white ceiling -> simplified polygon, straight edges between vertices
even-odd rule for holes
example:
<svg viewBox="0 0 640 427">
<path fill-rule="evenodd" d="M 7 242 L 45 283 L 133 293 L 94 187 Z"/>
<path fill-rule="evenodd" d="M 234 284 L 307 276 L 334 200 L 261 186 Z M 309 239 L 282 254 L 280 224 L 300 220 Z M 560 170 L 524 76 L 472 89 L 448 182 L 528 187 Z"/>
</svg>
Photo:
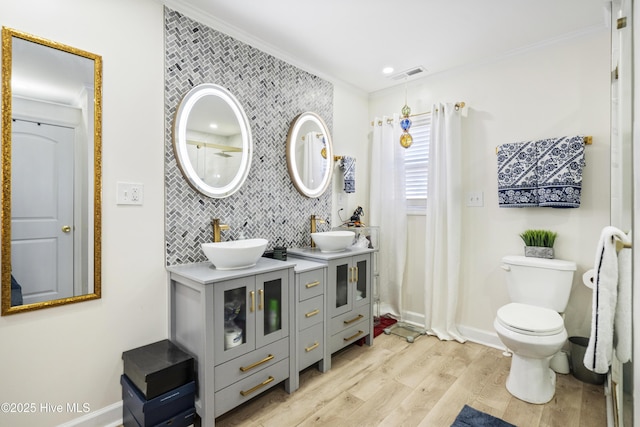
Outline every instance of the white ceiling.
<svg viewBox="0 0 640 427">
<path fill-rule="evenodd" d="M 607 28 L 610 1 L 604 0 L 406 0 L 401 2 L 386 0 L 178 0 L 160 0 L 169 7 L 237 39 L 328 80 L 346 83 L 369 93 L 403 83 L 406 79 L 394 80 L 382 74 L 382 67 L 393 66 L 394 74 L 419 66 L 426 67 L 428 75 L 499 58 L 542 45 Z"/>
</svg>

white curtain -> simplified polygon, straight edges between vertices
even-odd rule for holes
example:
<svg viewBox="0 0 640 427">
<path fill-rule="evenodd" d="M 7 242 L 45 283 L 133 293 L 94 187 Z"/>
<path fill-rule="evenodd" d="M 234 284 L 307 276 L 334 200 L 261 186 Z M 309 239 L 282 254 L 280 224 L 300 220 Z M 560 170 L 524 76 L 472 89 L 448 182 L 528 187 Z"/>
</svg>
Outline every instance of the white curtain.
<svg viewBox="0 0 640 427">
<path fill-rule="evenodd" d="M 425 279 L 425 325 L 428 334 L 435 335 L 442 340 L 456 340 L 462 343 L 466 341 L 455 325 L 460 280 L 461 222 L 462 209 L 461 130 L 460 112 L 456 111 L 452 103 L 432 105 L 431 136 L 429 154 L 428 177 L 428 192 L 425 242 L 426 246 Z"/>
<path fill-rule="evenodd" d="M 370 175 L 370 211 L 368 225 L 380 227 L 378 262 L 379 280 L 379 293 L 381 305 L 381 314 L 392 314 L 400 317 L 402 313 L 402 288 L 406 258 L 407 225 L 405 196 L 404 191 L 404 151 L 399 142 L 401 132 L 397 113 L 392 117 L 376 118 L 373 123 Z"/>
</svg>

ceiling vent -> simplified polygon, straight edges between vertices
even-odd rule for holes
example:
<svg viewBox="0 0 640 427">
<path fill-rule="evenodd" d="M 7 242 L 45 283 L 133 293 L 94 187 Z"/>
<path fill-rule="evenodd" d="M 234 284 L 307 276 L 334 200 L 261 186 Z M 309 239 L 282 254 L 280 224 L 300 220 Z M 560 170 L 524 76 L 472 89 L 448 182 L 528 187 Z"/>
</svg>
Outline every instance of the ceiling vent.
<svg viewBox="0 0 640 427">
<path fill-rule="evenodd" d="M 426 69 L 422 66 L 418 66 L 390 76 L 391 80 L 400 80 L 420 75 L 426 72 Z"/>
</svg>

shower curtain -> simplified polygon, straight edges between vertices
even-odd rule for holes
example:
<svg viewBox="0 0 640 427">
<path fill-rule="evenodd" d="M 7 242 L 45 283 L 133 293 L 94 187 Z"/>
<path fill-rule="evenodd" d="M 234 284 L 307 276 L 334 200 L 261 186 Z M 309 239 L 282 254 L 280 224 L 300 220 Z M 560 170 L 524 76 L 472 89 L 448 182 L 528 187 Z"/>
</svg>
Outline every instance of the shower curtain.
<svg viewBox="0 0 640 427">
<path fill-rule="evenodd" d="M 384 314 L 389 313 L 400 317 L 402 313 L 402 288 L 406 256 L 407 227 L 406 206 L 404 191 L 404 151 L 399 142 L 401 132 L 399 122 L 399 118 L 396 114 L 391 118 L 385 116 L 381 119 L 376 118 L 373 123 L 370 175 L 370 211 L 368 224 L 372 226 L 379 226 L 380 234 L 379 252 L 377 255 L 379 276 L 378 287 L 380 302 L 380 312 Z"/>
<path fill-rule="evenodd" d="M 466 341 L 455 325 L 459 289 L 462 215 L 461 124 L 460 112 L 455 109 L 452 103 L 432 105 L 431 137 L 429 151 L 428 180 L 428 191 L 425 241 L 426 245 L 425 280 L 425 326 L 428 334 L 435 335 L 442 340 L 456 340 L 462 343 Z"/>
</svg>

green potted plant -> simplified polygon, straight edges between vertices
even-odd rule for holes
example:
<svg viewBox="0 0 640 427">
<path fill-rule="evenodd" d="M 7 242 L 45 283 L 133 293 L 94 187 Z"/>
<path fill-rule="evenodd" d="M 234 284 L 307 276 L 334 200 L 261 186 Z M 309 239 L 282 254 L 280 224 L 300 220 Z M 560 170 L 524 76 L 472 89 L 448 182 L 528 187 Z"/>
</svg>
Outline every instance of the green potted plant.
<svg viewBox="0 0 640 427">
<path fill-rule="evenodd" d="M 554 256 L 553 246 L 558 233 L 547 230 L 525 230 L 520 236 L 525 244 L 525 256 L 531 257 L 546 258 L 552 259 Z"/>
</svg>

